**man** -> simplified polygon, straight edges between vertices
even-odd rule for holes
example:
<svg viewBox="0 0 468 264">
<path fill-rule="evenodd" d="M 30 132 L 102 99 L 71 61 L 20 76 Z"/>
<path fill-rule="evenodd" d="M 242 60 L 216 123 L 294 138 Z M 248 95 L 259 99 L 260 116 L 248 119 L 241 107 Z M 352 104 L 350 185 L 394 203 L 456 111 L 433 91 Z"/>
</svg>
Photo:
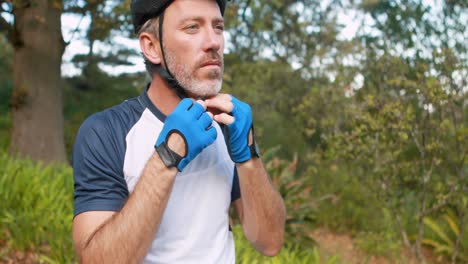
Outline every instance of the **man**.
<svg viewBox="0 0 468 264">
<path fill-rule="evenodd" d="M 219 93 L 222 84 L 224 39 L 223 34 L 225 1 L 221 0 L 137 0 L 132 2 L 132 17 L 148 70 L 153 80 L 142 95 L 89 117 L 79 129 L 73 152 L 73 162 L 75 182 L 75 205 L 73 225 L 73 238 L 79 259 L 83 263 L 235 263 L 234 241 L 229 226 L 228 208 L 232 203 L 237 210 L 245 235 L 258 251 L 267 256 L 276 256 L 283 244 L 285 209 L 282 199 L 271 183 L 260 158 L 254 139 L 251 113 L 248 105 L 229 95 Z"/>
</svg>

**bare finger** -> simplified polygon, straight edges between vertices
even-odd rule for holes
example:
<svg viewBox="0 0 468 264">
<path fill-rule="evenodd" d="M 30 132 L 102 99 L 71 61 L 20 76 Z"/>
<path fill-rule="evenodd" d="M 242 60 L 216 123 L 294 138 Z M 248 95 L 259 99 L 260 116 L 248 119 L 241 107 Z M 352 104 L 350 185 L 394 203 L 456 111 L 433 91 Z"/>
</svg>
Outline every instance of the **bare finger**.
<svg viewBox="0 0 468 264">
<path fill-rule="evenodd" d="M 229 113 L 232 112 L 234 106 L 230 99 L 228 100 L 217 97 L 218 98 L 209 99 L 205 101 L 207 108 L 212 109 L 216 109 L 220 111 L 225 113 Z"/>
<path fill-rule="evenodd" d="M 217 122 L 223 124 L 227 125 L 232 124 L 235 120 L 235 118 L 234 117 L 230 115 L 225 113 L 220 113 L 222 114 L 215 115 L 213 119 Z"/>
</svg>

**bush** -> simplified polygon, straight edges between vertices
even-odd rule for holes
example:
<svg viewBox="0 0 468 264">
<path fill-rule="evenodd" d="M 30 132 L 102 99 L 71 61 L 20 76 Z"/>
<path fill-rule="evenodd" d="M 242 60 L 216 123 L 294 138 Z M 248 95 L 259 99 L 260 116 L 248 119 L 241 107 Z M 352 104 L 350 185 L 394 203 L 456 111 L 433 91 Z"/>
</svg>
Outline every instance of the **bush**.
<svg viewBox="0 0 468 264">
<path fill-rule="evenodd" d="M 6 151 L 8 148 L 10 141 L 10 140 L 11 118 L 9 112 L 1 112 L 0 117 L 0 151 Z"/>
<path fill-rule="evenodd" d="M 315 166 L 310 166 L 309 173 L 312 177 L 313 187 L 312 192 L 315 197 L 330 197 L 319 203 L 318 212 L 316 219 L 317 224 L 338 232 L 350 232 L 354 234 L 361 232 L 381 232 L 383 227 L 389 223 L 384 223 L 383 213 L 381 204 L 372 193 L 372 189 L 356 175 L 360 172 L 341 164 L 336 164 L 333 162 L 321 161 Z"/>
<path fill-rule="evenodd" d="M 311 248 L 307 250 L 304 250 L 299 247 L 290 244 L 282 249 L 278 255 L 274 257 L 266 257 L 257 252 L 245 238 L 242 232 L 242 226 L 236 226 L 233 230 L 235 239 L 236 253 L 236 263 L 243 264 L 251 264 L 262 263 L 269 264 L 289 263 L 300 264 L 304 263 L 311 264 L 316 264 L 325 263 L 330 264 L 339 263 L 338 257 L 334 256 L 331 257 L 321 256 L 317 249 L 318 248 Z"/>
<path fill-rule="evenodd" d="M 432 218 L 428 217 L 423 220 L 426 228 L 425 237 L 422 241 L 423 244 L 433 248 L 435 253 L 441 255 L 448 257 L 453 257 L 455 246 L 457 242 L 457 238 L 460 237 L 460 243 L 457 255 L 458 260 L 464 263 L 468 262 L 468 254 L 466 249 L 468 248 L 468 236 L 463 236 L 459 219 L 453 211 L 449 209 L 442 215 L 440 215 L 436 218 Z"/>
<path fill-rule="evenodd" d="M 73 215 L 73 181 L 71 168 L 64 166 L 45 166 L 25 160 L 12 159 L 3 152 L 0 156 L 0 198 L 0 233 L 7 245 L 7 248 L 13 251 L 31 251 L 39 254 L 39 258 L 48 262 L 69 263 L 74 261 L 74 254 L 72 245 L 71 230 Z"/>
<path fill-rule="evenodd" d="M 267 150 L 263 156 L 267 171 L 271 178 L 273 184 L 281 195 L 284 201 L 287 213 L 285 231 L 285 240 L 287 245 L 299 245 L 304 249 L 311 248 L 315 243 L 311 237 L 312 233 L 312 226 L 315 222 L 317 215 L 318 200 L 312 196 L 311 191 L 313 184 L 310 177 L 306 175 L 300 175 L 298 171 L 298 159 L 296 155 L 293 160 L 284 160 L 276 157 L 279 147 Z"/>
</svg>

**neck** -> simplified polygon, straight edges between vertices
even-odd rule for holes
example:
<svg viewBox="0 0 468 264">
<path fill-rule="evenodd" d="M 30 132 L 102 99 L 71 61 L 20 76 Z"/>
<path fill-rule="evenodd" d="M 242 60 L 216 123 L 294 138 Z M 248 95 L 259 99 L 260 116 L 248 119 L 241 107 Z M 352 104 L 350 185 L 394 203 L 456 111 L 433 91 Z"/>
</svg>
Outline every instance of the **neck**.
<svg viewBox="0 0 468 264">
<path fill-rule="evenodd" d="M 181 100 L 178 96 L 173 89 L 170 88 L 167 84 L 159 75 L 155 74 L 148 90 L 148 96 L 153 104 L 166 116 L 170 114 L 175 108 Z"/>
</svg>

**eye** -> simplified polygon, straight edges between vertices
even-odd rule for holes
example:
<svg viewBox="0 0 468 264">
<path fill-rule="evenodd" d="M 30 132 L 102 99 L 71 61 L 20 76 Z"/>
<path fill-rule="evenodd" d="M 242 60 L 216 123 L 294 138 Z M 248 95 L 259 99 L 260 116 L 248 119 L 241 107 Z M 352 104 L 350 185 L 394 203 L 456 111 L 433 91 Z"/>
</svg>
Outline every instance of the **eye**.
<svg viewBox="0 0 468 264">
<path fill-rule="evenodd" d="M 217 24 L 216 26 L 215 24 L 215 29 L 220 32 L 223 32 L 224 30 L 224 24 Z"/>
<path fill-rule="evenodd" d="M 199 29 L 199 25 L 194 23 L 195 24 L 191 24 L 187 25 L 184 29 L 188 32 L 190 33 L 194 33 Z"/>
</svg>

